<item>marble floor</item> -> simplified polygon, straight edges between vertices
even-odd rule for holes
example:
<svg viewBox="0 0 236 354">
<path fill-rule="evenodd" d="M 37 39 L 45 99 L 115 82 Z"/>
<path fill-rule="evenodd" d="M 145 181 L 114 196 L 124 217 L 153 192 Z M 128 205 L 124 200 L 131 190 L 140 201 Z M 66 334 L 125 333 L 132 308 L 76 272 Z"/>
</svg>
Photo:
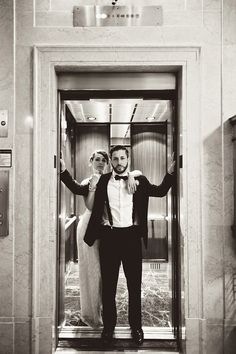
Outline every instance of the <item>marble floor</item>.
<svg viewBox="0 0 236 354">
<path fill-rule="evenodd" d="M 142 306 L 143 326 L 154 327 L 171 327 L 171 291 L 170 286 L 171 282 L 169 276 L 168 263 L 154 263 L 156 264 L 145 262 L 143 266 L 142 293 Z M 66 278 L 65 293 L 65 326 L 86 326 L 80 319 L 80 295 L 79 284 L 78 263 L 70 263 L 70 271 Z M 128 297 L 125 277 L 121 266 L 116 298 L 118 315 L 117 326 L 125 327 L 128 326 L 127 312 L 128 306 Z"/>
</svg>

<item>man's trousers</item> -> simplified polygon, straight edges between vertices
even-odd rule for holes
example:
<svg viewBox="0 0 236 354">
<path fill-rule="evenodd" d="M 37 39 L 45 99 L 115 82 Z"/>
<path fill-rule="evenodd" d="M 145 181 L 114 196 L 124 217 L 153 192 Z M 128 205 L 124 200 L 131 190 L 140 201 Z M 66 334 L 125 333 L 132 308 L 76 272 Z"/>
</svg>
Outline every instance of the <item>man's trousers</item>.
<svg viewBox="0 0 236 354">
<path fill-rule="evenodd" d="M 100 258 L 102 282 L 103 323 L 105 331 L 113 331 L 116 325 L 117 316 L 116 303 L 115 299 L 120 265 L 122 263 L 127 282 L 129 298 L 129 306 L 128 317 L 130 326 L 133 330 L 141 328 L 141 291 L 142 269 L 142 255 L 141 240 L 139 235 L 137 226 L 133 226 L 125 228 L 111 228 L 108 226 L 104 226 L 102 236 L 100 242 Z"/>
</svg>

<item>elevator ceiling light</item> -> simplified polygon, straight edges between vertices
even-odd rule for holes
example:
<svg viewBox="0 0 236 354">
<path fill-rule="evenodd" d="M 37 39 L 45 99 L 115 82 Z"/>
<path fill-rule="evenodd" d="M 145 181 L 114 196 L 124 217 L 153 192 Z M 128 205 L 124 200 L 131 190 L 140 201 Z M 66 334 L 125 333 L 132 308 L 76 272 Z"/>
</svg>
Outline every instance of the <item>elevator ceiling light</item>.
<svg viewBox="0 0 236 354">
<path fill-rule="evenodd" d="M 96 16 L 97 19 L 106 19 L 107 18 L 107 14 L 103 13 L 97 13 Z"/>
<path fill-rule="evenodd" d="M 91 121 L 95 121 L 96 119 L 96 117 L 90 116 L 86 118 L 88 119 L 87 120 Z"/>
<path fill-rule="evenodd" d="M 156 117 L 154 116 L 150 116 L 152 117 L 147 117 L 145 118 L 149 121 L 152 121 L 156 119 Z"/>
</svg>

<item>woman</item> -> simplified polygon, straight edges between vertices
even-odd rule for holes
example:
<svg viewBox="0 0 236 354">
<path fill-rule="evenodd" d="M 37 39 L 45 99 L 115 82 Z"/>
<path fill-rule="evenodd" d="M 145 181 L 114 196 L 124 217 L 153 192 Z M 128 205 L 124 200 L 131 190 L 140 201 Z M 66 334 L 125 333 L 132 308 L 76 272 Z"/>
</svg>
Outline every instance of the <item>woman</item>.
<svg viewBox="0 0 236 354">
<path fill-rule="evenodd" d="M 97 149 L 90 157 L 90 162 L 93 173 L 92 177 L 83 180 L 81 184 L 86 185 L 90 183 L 88 196 L 84 198 L 86 208 L 85 211 L 80 218 L 77 229 L 77 245 L 78 253 L 79 271 L 80 293 L 80 302 L 81 310 L 80 317 L 83 322 L 89 326 L 95 328 L 102 325 L 101 310 L 101 279 L 99 259 L 99 240 L 90 248 L 83 240 L 91 214 L 93 203 L 96 185 L 101 175 L 105 170 L 108 165 L 108 156 L 106 152 Z"/>
<path fill-rule="evenodd" d="M 84 213 L 80 217 L 77 229 L 77 244 L 79 268 L 80 296 L 81 311 L 80 316 L 81 320 L 90 327 L 96 328 L 102 325 L 101 310 L 101 280 L 99 256 L 99 240 L 96 240 L 93 246 L 89 247 L 83 240 L 91 214 L 96 187 L 100 177 L 105 171 L 109 162 L 108 154 L 104 151 L 100 150 L 95 150 L 91 156 L 89 161 L 93 172 L 92 176 L 82 181 L 81 186 L 89 185 L 89 190 L 88 195 L 84 197 L 85 204 L 86 208 Z M 136 189 L 136 183 L 134 178 L 142 174 L 141 172 L 136 170 L 130 173 L 127 183 L 127 187 L 130 193 L 134 193 Z M 62 180 L 73 193 L 78 194 L 83 194 L 77 191 L 76 187 L 80 186 L 76 181 L 72 180 L 71 176 L 70 176 L 72 183 L 68 184 L 62 177 Z M 65 169 L 63 161 L 61 159 L 61 164 L 62 176 Z"/>
</svg>

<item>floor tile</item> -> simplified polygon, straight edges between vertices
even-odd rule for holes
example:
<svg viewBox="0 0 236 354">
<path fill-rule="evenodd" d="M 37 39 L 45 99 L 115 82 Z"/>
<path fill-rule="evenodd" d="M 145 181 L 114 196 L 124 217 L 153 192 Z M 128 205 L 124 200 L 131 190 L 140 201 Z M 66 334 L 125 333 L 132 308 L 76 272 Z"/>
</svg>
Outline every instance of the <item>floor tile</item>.
<svg viewBox="0 0 236 354">
<path fill-rule="evenodd" d="M 144 263 L 143 268 L 142 295 L 142 316 L 143 326 L 158 327 L 170 327 L 171 309 L 171 292 L 169 286 L 168 271 L 168 267 L 166 263 L 158 264 L 160 266 L 154 269 L 149 265 L 154 265 L 151 263 Z M 79 326 L 83 325 L 80 319 L 80 300 L 79 281 L 78 264 L 75 263 L 71 268 L 71 272 L 67 279 L 65 293 L 65 312 L 66 326 Z M 121 268 L 117 290 L 117 298 L 116 296 L 118 318 L 117 321 L 117 326 L 128 326 L 128 295 L 125 276 L 123 270 Z"/>
</svg>

